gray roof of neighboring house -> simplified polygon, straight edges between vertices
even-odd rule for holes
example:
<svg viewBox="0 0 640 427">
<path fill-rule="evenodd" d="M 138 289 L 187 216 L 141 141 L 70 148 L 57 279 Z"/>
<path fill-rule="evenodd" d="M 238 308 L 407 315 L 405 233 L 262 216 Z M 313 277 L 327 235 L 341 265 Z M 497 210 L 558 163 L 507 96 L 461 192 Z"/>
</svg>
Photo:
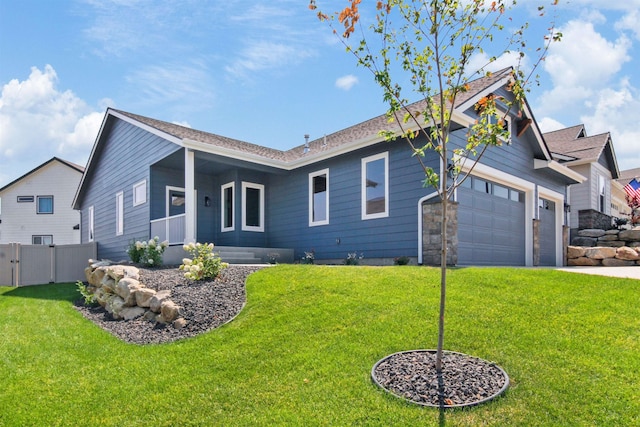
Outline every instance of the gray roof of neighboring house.
<svg viewBox="0 0 640 427">
<path fill-rule="evenodd" d="M 305 153 L 305 143 L 285 151 L 270 148 L 247 142 L 210 133 L 155 119 L 119 110 L 112 110 L 177 138 L 189 140 L 259 156 L 269 159 L 287 162 L 302 158 Z M 348 143 L 377 136 L 381 130 L 390 127 L 386 113 L 342 130 L 327 135 L 309 142 L 307 147 L 315 153 L 320 153 L 334 149 Z M 456 100 L 456 107 L 463 104 L 485 89 L 490 87 L 511 74 L 511 68 L 506 68 L 488 76 L 484 76 L 468 83 L 468 90 L 459 94 Z M 408 108 L 418 110 L 424 107 L 426 102 L 422 100 L 409 105 Z"/>
<path fill-rule="evenodd" d="M 0 193 L 1 192 L 30 175 L 34 173 L 52 162 L 57 161 L 64 165 L 69 167 L 72 169 L 77 171 L 82 174 L 85 169 L 84 167 L 63 159 L 56 157 L 54 157 L 43 163 L 16 179 L 7 184 L 0 189 Z"/>
<path fill-rule="evenodd" d="M 620 172 L 619 178 L 616 181 L 624 185 L 628 184 L 629 182 L 635 178 L 637 178 L 640 182 L 640 167 L 638 168 L 628 169 Z"/>
</svg>

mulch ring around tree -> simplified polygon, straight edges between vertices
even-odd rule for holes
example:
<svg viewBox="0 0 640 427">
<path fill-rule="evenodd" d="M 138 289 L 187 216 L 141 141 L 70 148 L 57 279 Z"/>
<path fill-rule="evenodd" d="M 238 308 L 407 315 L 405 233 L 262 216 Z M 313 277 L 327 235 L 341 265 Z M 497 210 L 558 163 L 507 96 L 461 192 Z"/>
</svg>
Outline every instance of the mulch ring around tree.
<svg viewBox="0 0 640 427">
<path fill-rule="evenodd" d="M 444 392 L 441 399 L 439 395 L 438 378 L 436 372 L 436 350 L 411 350 L 395 353 L 387 356 L 376 363 L 371 372 L 372 380 L 379 386 L 393 395 L 419 405 L 434 407 L 453 408 L 474 406 L 488 401 L 503 394 L 509 386 L 509 378 L 505 371 L 494 363 L 460 353 L 447 351 L 443 351 L 443 374 Z"/>
</svg>

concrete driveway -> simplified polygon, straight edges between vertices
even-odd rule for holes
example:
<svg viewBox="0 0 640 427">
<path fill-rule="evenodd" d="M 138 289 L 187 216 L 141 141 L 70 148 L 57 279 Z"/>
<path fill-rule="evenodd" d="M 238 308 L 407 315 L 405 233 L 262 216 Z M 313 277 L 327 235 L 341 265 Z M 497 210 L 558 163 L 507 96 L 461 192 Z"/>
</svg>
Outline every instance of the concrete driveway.
<svg viewBox="0 0 640 427">
<path fill-rule="evenodd" d="M 612 277 L 628 278 L 640 280 L 640 266 L 614 267 L 588 267 L 576 266 L 574 267 L 568 267 L 558 268 L 558 270 L 563 271 L 577 273 L 596 275 Z"/>
</svg>

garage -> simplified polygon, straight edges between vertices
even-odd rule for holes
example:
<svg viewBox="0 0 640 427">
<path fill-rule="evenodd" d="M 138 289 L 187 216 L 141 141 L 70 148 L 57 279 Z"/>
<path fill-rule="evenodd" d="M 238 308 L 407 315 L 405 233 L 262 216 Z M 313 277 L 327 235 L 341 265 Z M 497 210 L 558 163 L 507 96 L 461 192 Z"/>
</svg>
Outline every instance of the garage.
<svg viewBox="0 0 640 427">
<path fill-rule="evenodd" d="M 525 266 L 526 246 L 525 196 L 524 192 L 487 180 L 472 176 L 465 180 L 458 190 L 458 265 L 498 265 Z"/>
</svg>

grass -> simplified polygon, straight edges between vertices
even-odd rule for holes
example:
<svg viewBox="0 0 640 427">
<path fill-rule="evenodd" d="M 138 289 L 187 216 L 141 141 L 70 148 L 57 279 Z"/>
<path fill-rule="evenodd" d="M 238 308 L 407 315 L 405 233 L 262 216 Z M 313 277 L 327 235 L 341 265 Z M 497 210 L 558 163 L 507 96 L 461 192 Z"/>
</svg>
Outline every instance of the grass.
<svg viewBox="0 0 640 427">
<path fill-rule="evenodd" d="M 437 410 L 411 405 L 380 390 L 370 380 L 370 370 L 377 360 L 397 351 L 436 347 L 439 270 L 422 267 L 337 267 L 281 265 L 263 270 L 249 277 L 247 306 L 233 322 L 201 336 L 169 344 L 140 346 L 123 343 L 83 318 L 71 305 L 79 297 L 74 284 L 0 289 L 0 426 L 139 426 L 234 426 L 293 425 L 316 426 L 356 425 L 541 426 L 607 426 L 640 425 L 640 281 L 575 274 L 543 269 L 465 268 L 450 271 L 445 348 L 497 362 L 510 376 L 512 385 L 503 397 L 472 409 L 447 411 L 441 420 Z"/>
</svg>

